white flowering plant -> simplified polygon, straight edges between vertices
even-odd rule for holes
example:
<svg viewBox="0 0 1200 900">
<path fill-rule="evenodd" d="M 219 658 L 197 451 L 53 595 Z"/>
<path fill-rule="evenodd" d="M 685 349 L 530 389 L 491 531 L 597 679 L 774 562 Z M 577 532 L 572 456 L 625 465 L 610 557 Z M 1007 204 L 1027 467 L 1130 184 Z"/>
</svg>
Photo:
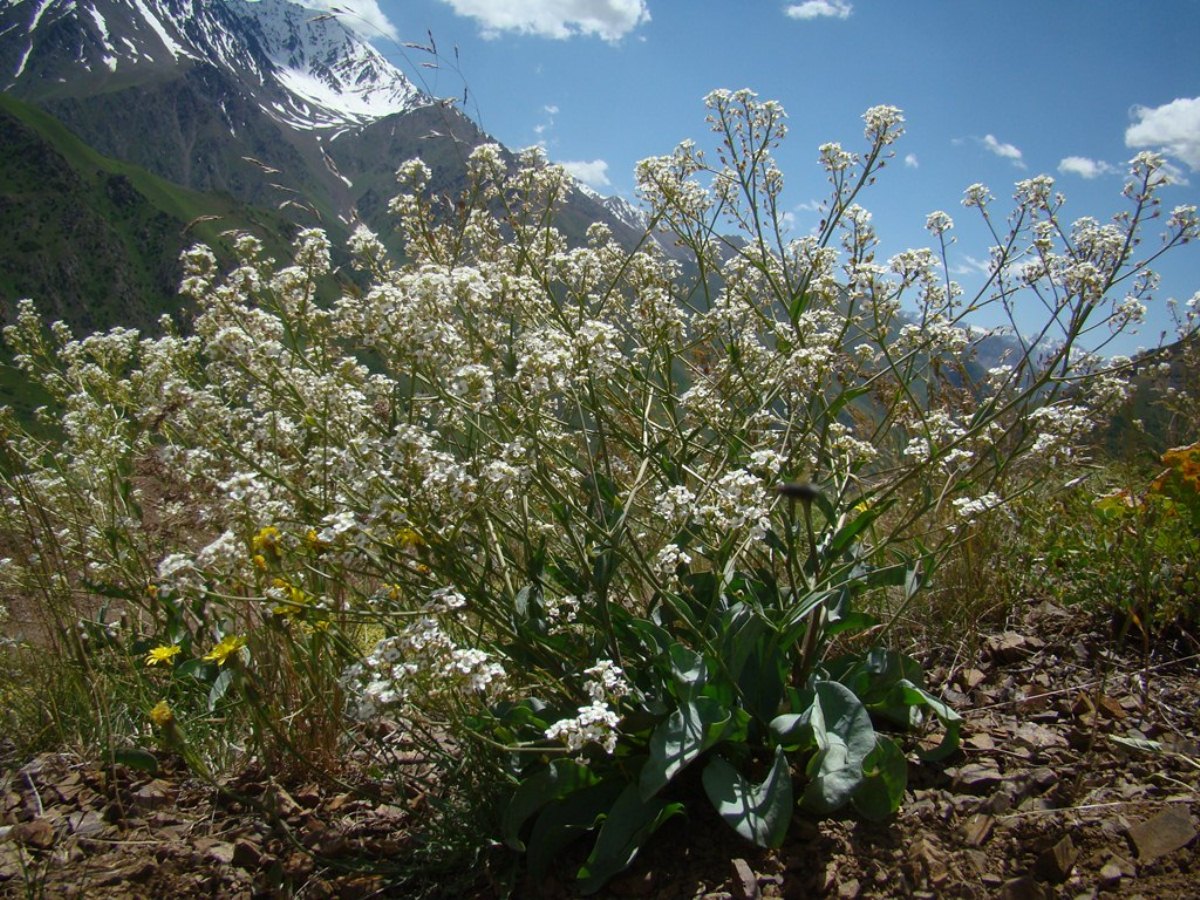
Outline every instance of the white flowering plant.
<svg viewBox="0 0 1200 900">
<path fill-rule="evenodd" d="M 813 233 L 791 235 L 779 205 L 784 181 L 772 154 L 787 132 L 783 108 L 747 92 L 716 91 L 707 101 L 717 145 L 711 156 L 692 142 L 637 168 L 648 230 L 631 248 L 598 223 L 573 247 L 554 222 L 574 184 L 534 150 L 510 166 L 494 145 L 473 151 L 462 197 L 433 197 L 422 161 L 402 165 L 396 212 L 406 256 L 398 263 L 365 227 L 351 239 L 355 274 L 334 272 L 324 234 L 302 231 L 291 263 L 278 266 L 252 237 L 237 241 L 242 262 L 222 277 L 204 247 L 187 253 L 184 291 L 197 305 L 191 329 L 150 338 L 121 329 L 79 340 L 25 306 L 7 336 L 23 369 L 52 393 L 55 441 L 38 440 L 10 417 L 5 426 L 5 527 L 23 537 L 3 575 L 17 589 L 62 601 L 103 591 L 137 610 L 139 633 L 164 640 L 182 629 L 197 649 L 245 632 L 248 647 L 223 688 L 259 708 L 285 683 L 298 695 L 281 719 L 319 703 L 437 748 L 484 748 L 511 795 L 500 831 L 539 871 L 580 832 L 596 833 L 580 886 L 594 890 L 629 863 L 653 830 L 703 793 L 738 833 L 765 846 L 782 841 L 796 803 L 818 814 L 851 805 L 864 816 L 885 817 L 901 802 L 910 737 L 876 730 L 877 720 L 912 732 L 940 722 L 944 737 L 926 756 L 954 750 L 958 716 L 923 688 L 918 664 L 887 646 L 890 625 L 924 589 L 959 541 L 1061 461 L 1080 457 L 1081 437 L 1123 394 L 1122 366 L 1089 352 L 1132 322 L 1156 283 L 1147 265 L 1198 233 L 1194 208 L 1173 211 L 1161 245 L 1135 257 L 1145 220 L 1157 214 L 1162 160 L 1144 153 L 1132 162 L 1126 210 L 1110 224 L 1058 222 L 1063 202 L 1044 176 L 1019 183 L 1006 224 L 981 184 L 965 194 L 995 235 L 988 282 L 971 298 L 949 276 L 950 215 L 927 217 L 935 245 L 880 260 L 870 214 L 858 203 L 902 134 L 904 118 L 893 106 L 868 110 L 862 154 L 825 143 L 818 156 L 832 189 Z M 971 323 L 989 305 L 1010 316 L 1015 331 L 1003 361 L 984 367 L 975 358 L 994 336 Z M 1045 308 L 1044 327 L 1016 332 L 1019 304 Z M 343 285 L 332 300 L 320 292 L 332 278 Z"/>
</svg>

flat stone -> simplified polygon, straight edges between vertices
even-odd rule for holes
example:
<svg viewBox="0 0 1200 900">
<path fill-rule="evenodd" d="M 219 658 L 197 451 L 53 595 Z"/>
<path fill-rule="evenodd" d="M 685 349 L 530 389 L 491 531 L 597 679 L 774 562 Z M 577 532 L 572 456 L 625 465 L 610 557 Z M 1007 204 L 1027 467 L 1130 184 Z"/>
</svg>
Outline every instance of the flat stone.
<svg viewBox="0 0 1200 900">
<path fill-rule="evenodd" d="M 1128 833 L 1139 859 L 1143 861 L 1152 860 L 1178 850 L 1192 841 L 1197 833 L 1189 813 L 1184 805 L 1173 805 L 1150 819 L 1130 826 Z"/>
<path fill-rule="evenodd" d="M 243 869 L 258 870 L 262 865 L 264 855 L 261 847 L 257 843 L 243 837 L 235 840 L 231 861 L 232 865 Z"/>
<path fill-rule="evenodd" d="M 977 848 L 982 846 L 989 838 L 993 831 L 995 823 L 994 817 L 983 813 L 972 815 L 967 821 L 962 830 L 965 843 L 969 846 Z"/>
<path fill-rule="evenodd" d="M 1004 900 L 1046 900 L 1050 896 L 1033 877 L 1029 875 L 1011 879 L 1005 882 L 1001 888 L 999 895 Z"/>
<path fill-rule="evenodd" d="M 757 876 L 746 860 L 739 858 L 734 858 L 732 864 L 738 881 L 737 886 L 740 890 L 738 896 L 744 900 L 759 900 L 762 895 L 758 882 Z"/>
<path fill-rule="evenodd" d="M 19 844 L 38 849 L 50 849 L 56 841 L 56 833 L 54 828 L 45 818 L 36 818 L 31 820 L 17 824 L 10 834 L 13 840 Z"/>
<path fill-rule="evenodd" d="M 141 809 L 147 811 L 161 808 L 173 804 L 175 795 L 175 786 L 161 779 L 154 779 L 144 785 L 132 794 L 132 799 L 135 805 Z"/>
<path fill-rule="evenodd" d="M 956 789 L 975 794 L 985 794 L 1002 783 L 1004 779 L 999 770 L 992 766 L 983 764 L 967 764 L 960 768 L 954 778 L 954 785 Z"/>
<path fill-rule="evenodd" d="M 234 853 L 234 844 L 226 842 L 214 842 L 204 850 L 204 856 L 213 861 L 225 865 L 231 865 Z"/>
</svg>

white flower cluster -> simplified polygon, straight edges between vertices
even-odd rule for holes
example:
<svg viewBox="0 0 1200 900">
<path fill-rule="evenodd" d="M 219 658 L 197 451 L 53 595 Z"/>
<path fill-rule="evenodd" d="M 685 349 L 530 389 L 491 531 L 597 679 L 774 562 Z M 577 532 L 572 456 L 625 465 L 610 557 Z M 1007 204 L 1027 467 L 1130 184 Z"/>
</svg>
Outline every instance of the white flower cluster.
<svg viewBox="0 0 1200 900">
<path fill-rule="evenodd" d="M 584 689 L 591 699 L 590 703 L 579 707 L 575 716 L 558 720 L 544 730 L 547 740 L 563 742 L 568 750 L 576 754 L 579 762 L 587 764 L 587 757 L 582 752 L 587 745 L 595 743 L 610 755 L 616 750 L 620 717 L 611 705 L 630 695 L 632 689 L 623 670 L 610 660 L 600 660 L 583 672 L 589 677 L 584 683 Z"/>
<path fill-rule="evenodd" d="M 954 499 L 952 503 L 958 516 L 969 524 L 973 524 L 984 514 L 1001 506 L 1003 502 L 999 495 L 989 492 L 974 498 L 962 497 Z"/>
<path fill-rule="evenodd" d="M 587 763 L 587 757 L 580 753 L 586 745 L 593 744 L 599 745 L 610 756 L 616 748 L 620 718 L 605 702 L 594 702 L 578 708 L 576 716 L 557 720 L 546 729 L 545 736 L 550 741 L 560 741 L 572 752 L 581 754 L 577 758 L 581 763 Z"/>
<path fill-rule="evenodd" d="M 504 689 L 508 678 L 503 665 L 491 654 L 476 648 L 458 646 L 445 631 L 435 615 L 427 615 L 413 619 L 398 635 L 381 640 L 367 656 L 344 673 L 343 684 L 347 686 L 351 715 L 365 722 L 389 711 L 404 716 L 406 703 L 417 703 L 428 706 L 460 693 L 496 695 Z M 446 599 L 462 596 L 446 588 L 434 599 L 433 608 L 452 610 L 458 607 Z"/>
</svg>

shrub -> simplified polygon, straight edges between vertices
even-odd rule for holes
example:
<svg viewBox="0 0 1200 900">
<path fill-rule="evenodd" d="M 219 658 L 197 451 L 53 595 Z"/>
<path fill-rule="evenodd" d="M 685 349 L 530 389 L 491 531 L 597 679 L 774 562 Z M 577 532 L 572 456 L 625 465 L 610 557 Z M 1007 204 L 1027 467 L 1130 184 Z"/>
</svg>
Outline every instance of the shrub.
<svg viewBox="0 0 1200 900">
<path fill-rule="evenodd" d="M 867 110 L 863 154 L 823 144 L 819 159 L 832 188 L 818 232 L 790 237 L 777 207 L 784 182 L 771 154 L 786 133 L 783 109 L 742 90 L 708 97 L 716 161 L 691 142 L 637 169 L 649 229 L 638 247 L 622 248 L 602 224 L 571 248 L 552 221 L 572 182 L 532 150 L 512 172 L 492 145 L 474 150 L 463 197 L 432 198 L 420 160 L 400 167 L 404 192 L 395 201 L 407 260 L 391 261 L 374 235 L 360 227 L 351 244 L 362 279 L 330 304 L 317 301 L 331 262 L 323 233 L 301 232 L 292 264 L 278 267 L 249 235 L 238 240 L 242 263 L 222 279 L 204 247 L 189 252 L 184 290 L 199 306 L 192 333 L 149 338 L 121 329 L 77 340 L 56 324 L 47 333 L 29 303 L 7 334 L 25 371 L 53 394 L 61 442 L 41 443 L 7 422 L 6 526 L 23 536 L 5 572 L 18 589 L 41 596 L 65 635 L 81 602 L 111 596 L 131 612 L 128 648 L 180 647 L 160 664 L 203 685 L 197 710 L 242 708 L 262 753 L 332 751 L 340 715 L 391 721 L 401 735 L 446 755 L 473 753 L 510 785 L 502 835 L 540 870 L 569 839 L 596 833 L 580 882 L 592 890 L 629 863 L 649 834 L 695 799 L 682 785 L 695 773 L 716 810 L 742 835 L 765 846 L 781 842 L 796 802 L 817 815 L 849 805 L 870 818 L 892 813 L 903 795 L 908 738 L 876 729 L 942 730 L 917 751 L 935 756 L 955 748 L 958 716 L 922 688 L 920 666 L 885 645 L 888 628 L 963 538 L 1078 453 L 1078 439 L 1124 395 L 1123 365 L 1083 351 L 1137 319 L 1154 283 L 1146 263 L 1197 233 L 1194 208 L 1175 209 L 1161 247 L 1136 259 L 1143 222 L 1157 212 L 1162 159 L 1143 153 L 1132 162 L 1127 210 L 1111 223 L 1059 221 L 1063 201 L 1045 175 L 1020 182 L 1005 223 L 982 184 L 964 196 L 996 235 L 988 284 L 969 299 L 948 275 L 951 217 L 935 211 L 927 223 L 936 246 L 878 260 L 870 214 L 857 203 L 902 134 L 903 116 L 892 106 Z M 1008 311 L 1015 330 L 1005 361 L 983 370 L 973 355 L 993 337 L 969 322 L 988 305 Z M 1026 296 L 1048 311 L 1035 333 L 1013 312 Z M 327 735 L 306 751 L 297 734 Z M 381 638 L 363 652 L 363 627 Z"/>
</svg>

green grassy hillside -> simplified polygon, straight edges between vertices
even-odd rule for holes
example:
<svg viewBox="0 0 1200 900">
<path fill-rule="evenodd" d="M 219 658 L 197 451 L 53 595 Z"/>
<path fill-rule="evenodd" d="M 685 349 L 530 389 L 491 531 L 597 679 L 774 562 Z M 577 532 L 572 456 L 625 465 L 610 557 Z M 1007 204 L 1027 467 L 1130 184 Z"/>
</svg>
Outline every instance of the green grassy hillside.
<svg viewBox="0 0 1200 900">
<path fill-rule="evenodd" d="M 136 166 L 107 158 L 93 151 L 53 117 L 6 95 L 0 95 L 0 194 L 0 304 L 7 319 L 18 299 L 31 296 L 46 315 L 62 319 L 81 332 L 118 324 L 149 328 L 163 312 L 178 312 L 179 253 L 197 240 L 209 243 L 221 256 L 228 252 L 224 233 L 233 229 L 253 231 L 280 253 L 289 227 L 281 216 L 248 208 L 227 196 L 191 191 L 157 177 Z"/>
</svg>

